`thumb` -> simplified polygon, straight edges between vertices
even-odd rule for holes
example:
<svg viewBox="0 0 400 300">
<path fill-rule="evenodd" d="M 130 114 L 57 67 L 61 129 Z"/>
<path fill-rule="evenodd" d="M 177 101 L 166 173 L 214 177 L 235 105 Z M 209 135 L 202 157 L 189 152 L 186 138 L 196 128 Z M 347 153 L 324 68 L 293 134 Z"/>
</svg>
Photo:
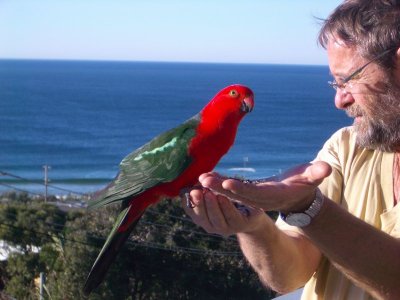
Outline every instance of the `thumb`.
<svg viewBox="0 0 400 300">
<path fill-rule="evenodd" d="M 319 185 L 324 179 L 325 178 L 331 174 L 332 170 L 331 166 L 327 163 L 323 161 L 316 161 L 309 165 L 305 171 L 305 174 L 312 183 L 316 185 Z"/>
</svg>

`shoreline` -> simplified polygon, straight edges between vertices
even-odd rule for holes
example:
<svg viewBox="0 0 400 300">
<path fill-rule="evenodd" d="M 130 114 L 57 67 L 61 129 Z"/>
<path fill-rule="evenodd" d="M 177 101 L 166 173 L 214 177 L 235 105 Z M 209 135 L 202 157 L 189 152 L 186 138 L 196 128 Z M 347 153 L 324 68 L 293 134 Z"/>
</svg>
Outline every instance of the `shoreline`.
<svg viewBox="0 0 400 300">
<path fill-rule="evenodd" d="M 105 187 L 109 181 L 108 182 L 95 184 L 90 183 L 70 184 L 66 183 L 62 184 L 57 184 L 49 183 L 47 187 L 47 195 L 52 196 L 60 197 L 67 196 L 88 196 L 93 193 Z M 12 192 L 19 193 L 25 193 L 34 196 L 45 196 L 46 192 L 46 186 L 43 182 L 39 183 L 14 183 L 10 184 L 0 181 L 0 194 L 4 194 Z"/>
<path fill-rule="evenodd" d="M 70 195 L 79 196 L 87 196 L 107 186 L 114 178 L 57 178 L 51 177 L 46 184 L 44 178 L 39 178 L 29 179 L 20 177 L 12 174 L 4 173 L 4 175 L 9 177 L 0 177 L 0 194 L 11 192 L 22 193 L 26 193 L 33 196 L 45 196 L 47 186 L 47 195 L 52 196 L 61 197 Z M 244 166 L 242 167 L 234 167 L 227 169 L 216 168 L 215 171 L 230 177 L 237 177 L 251 179 L 257 179 L 269 177 L 281 172 L 280 168 L 274 172 L 260 172 L 256 169 Z"/>
</svg>

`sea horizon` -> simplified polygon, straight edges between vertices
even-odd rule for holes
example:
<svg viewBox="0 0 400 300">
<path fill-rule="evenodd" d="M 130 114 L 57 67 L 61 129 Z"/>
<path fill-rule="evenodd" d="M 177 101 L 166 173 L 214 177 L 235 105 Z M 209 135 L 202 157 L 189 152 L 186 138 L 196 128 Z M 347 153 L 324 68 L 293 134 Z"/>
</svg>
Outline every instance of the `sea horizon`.
<svg viewBox="0 0 400 300">
<path fill-rule="evenodd" d="M 320 67 L 328 67 L 328 64 L 316 64 L 294 63 L 289 64 L 285 63 L 278 63 L 256 62 L 239 62 L 201 61 L 167 61 L 159 60 L 161 61 L 151 60 L 134 60 L 112 59 L 90 59 L 84 58 L 80 59 L 76 58 L 1 58 L 0 56 L 0 61 L 27 61 L 60 62 L 97 62 L 102 63 L 100 62 L 121 63 L 145 63 L 168 64 L 198 64 L 221 65 L 244 65 L 277 66 L 287 66 Z"/>
</svg>

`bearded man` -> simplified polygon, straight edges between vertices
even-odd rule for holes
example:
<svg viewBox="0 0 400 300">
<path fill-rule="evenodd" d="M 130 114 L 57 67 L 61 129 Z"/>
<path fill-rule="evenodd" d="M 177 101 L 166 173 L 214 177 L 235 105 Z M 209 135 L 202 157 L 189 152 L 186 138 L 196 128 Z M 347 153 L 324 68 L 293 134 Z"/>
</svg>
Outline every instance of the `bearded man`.
<svg viewBox="0 0 400 300">
<path fill-rule="evenodd" d="M 312 163 L 294 168 L 278 178 L 253 182 L 225 178 L 215 173 L 203 174 L 199 180 L 204 190 L 193 190 L 191 194 L 195 207 L 185 209 L 195 222 L 210 232 L 226 235 L 236 234 L 243 252 L 263 283 L 278 292 L 283 294 L 305 285 L 302 299 L 400 299 L 400 209 L 398 204 L 400 195 L 400 0 L 346 0 L 324 21 L 319 37 L 320 44 L 327 49 L 330 70 L 334 80 L 328 83 L 336 90 L 335 105 L 354 118 L 353 126 L 341 129 L 328 140 Z M 241 214 L 230 200 L 240 201 L 250 207 L 247 214 Z M 280 219 L 275 223 L 263 213 L 271 210 L 280 212 Z"/>
</svg>

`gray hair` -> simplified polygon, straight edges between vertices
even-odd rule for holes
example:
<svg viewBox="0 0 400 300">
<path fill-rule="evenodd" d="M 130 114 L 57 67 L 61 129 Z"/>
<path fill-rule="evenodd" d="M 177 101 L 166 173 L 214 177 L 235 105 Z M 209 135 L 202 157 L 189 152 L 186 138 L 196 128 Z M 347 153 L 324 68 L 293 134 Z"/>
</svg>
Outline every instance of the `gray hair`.
<svg viewBox="0 0 400 300">
<path fill-rule="evenodd" d="M 380 59 L 379 63 L 383 68 L 392 69 L 394 66 L 394 58 L 396 51 L 400 46 L 400 0 L 345 0 L 342 4 L 337 7 L 327 19 L 323 21 L 322 27 L 319 33 L 318 40 L 320 45 L 326 48 L 329 41 L 337 39 L 342 40 L 348 47 L 356 47 L 362 56 L 369 60 L 387 50 L 394 49 L 390 54 Z"/>
</svg>

